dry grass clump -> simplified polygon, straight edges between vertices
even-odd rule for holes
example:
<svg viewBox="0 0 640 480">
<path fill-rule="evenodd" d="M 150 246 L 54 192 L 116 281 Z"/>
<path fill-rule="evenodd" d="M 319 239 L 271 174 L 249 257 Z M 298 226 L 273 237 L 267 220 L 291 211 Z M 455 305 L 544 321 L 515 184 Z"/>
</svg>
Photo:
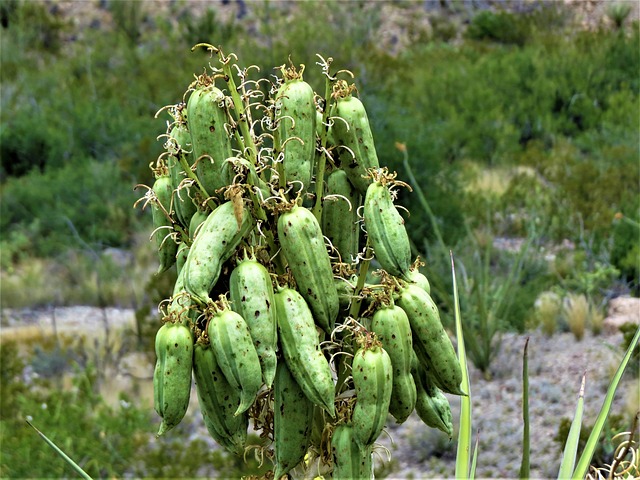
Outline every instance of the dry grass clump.
<svg viewBox="0 0 640 480">
<path fill-rule="evenodd" d="M 568 327 L 578 341 L 582 340 L 588 327 L 594 335 L 598 335 L 602 332 L 605 318 L 603 311 L 583 294 L 576 294 L 570 293 L 565 296 L 562 303 L 562 316 Z"/>
<path fill-rule="evenodd" d="M 545 291 L 540 294 L 534 304 L 535 308 L 535 324 L 541 328 L 543 333 L 548 337 L 552 336 L 556 330 L 561 317 L 562 302 L 560 298 L 556 293 L 549 291 Z"/>
</svg>

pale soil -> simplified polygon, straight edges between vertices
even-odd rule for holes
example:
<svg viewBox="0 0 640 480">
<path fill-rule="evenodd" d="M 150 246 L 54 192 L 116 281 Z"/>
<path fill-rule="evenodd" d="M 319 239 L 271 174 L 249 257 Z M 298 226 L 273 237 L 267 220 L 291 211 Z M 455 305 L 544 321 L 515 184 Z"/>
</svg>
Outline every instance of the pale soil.
<svg viewBox="0 0 640 480">
<path fill-rule="evenodd" d="M 621 347 L 622 335 L 612 328 L 597 337 L 588 333 L 582 341 L 576 341 L 572 333 L 558 333 L 549 338 L 537 331 L 526 335 L 506 334 L 502 340 L 502 347 L 493 364 L 490 381 L 474 368 L 470 366 L 474 437 L 479 437 L 478 478 L 517 478 L 521 458 L 522 430 L 521 406 L 522 392 L 522 355 L 525 342 L 529 337 L 528 357 L 529 361 L 531 435 L 531 478 L 555 478 L 561 457 L 561 447 L 554 440 L 561 419 L 573 417 L 582 375 L 586 373 L 586 390 L 584 408 L 584 422 L 591 425 L 599 411 L 609 382 L 623 353 Z M 103 344 L 108 330 L 112 347 L 120 344 L 118 330 L 125 328 L 125 335 L 135 328 L 133 311 L 120 309 L 99 309 L 87 307 L 68 307 L 45 311 L 2 311 L 1 341 L 11 338 L 26 340 L 25 336 L 53 336 L 53 317 L 59 336 L 89 337 L 93 345 Z M 380 437 L 381 444 L 390 449 L 392 464 L 383 466 L 388 457 L 383 449 L 379 447 L 375 466 L 384 468 L 390 478 L 452 478 L 455 470 L 455 439 L 450 443 L 444 434 L 424 426 L 414 413 L 403 425 L 395 426 L 391 417 L 388 426 L 389 436 Z M 125 354 L 117 356 L 118 360 L 102 390 L 113 404 L 119 391 L 135 389 L 137 398 L 151 410 L 153 355 Z M 639 381 L 627 377 L 615 398 L 613 412 L 630 416 L 639 406 Z M 608 319 L 625 314 L 627 319 L 640 322 L 639 300 L 622 297 L 611 305 Z M 203 425 L 198 410 L 197 399 L 194 393 L 186 422 L 192 438 L 202 438 L 216 448 Z M 458 429 L 459 398 L 450 396 L 454 421 L 454 432 Z M 110 327 L 105 330 L 105 317 Z M 216 472 L 203 472 L 212 476 Z"/>
</svg>

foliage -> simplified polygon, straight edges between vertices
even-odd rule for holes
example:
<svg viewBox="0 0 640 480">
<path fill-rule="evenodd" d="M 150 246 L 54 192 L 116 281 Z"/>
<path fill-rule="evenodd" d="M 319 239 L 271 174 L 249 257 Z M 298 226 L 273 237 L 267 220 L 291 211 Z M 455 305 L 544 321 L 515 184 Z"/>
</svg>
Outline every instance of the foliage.
<svg viewBox="0 0 640 480">
<path fill-rule="evenodd" d="M 597 468 L 603 467 L 608 464 L 610 465 L 613 459 L 614 445 L 612 439 L 615 435 L 629 430 L 630 426 L 630 419 L 622 415 L 611 414 L 608 418 L 606 423 L 602 440 L 598 443 L 598 447 L 593 457 L 592 465 Z M 565 417 L 561 419 L 558 424 L 558 429 L 554 439 L 562 450 L 567 440 L 571 423 L 571 419 Z M 587 425 L 583 424 L 580 430 L 578 449 L 578 455 L 582 452 L 593 429 L 593 425 Z"/>
<path fill-rule="evenodd" d="M 623 336 L 622 347 L 623 349 L 627 349 L 631 343 L 638 326 L 632 322 L 629 322 L 621 325 L 619 329 Z M 629 371 L 634 377 L 638 377 L 640 373 L 640 345 L 636 345 L 633 351 L 631 359 L 631 363 Z"/>
</svg>

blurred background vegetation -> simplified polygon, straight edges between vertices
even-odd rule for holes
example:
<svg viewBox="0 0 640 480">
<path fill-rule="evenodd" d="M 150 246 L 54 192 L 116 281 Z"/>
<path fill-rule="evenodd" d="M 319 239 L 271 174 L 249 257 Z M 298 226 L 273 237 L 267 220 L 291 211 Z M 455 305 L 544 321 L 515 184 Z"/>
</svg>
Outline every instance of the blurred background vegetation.
<svg viewBox="0 0 640 480">
<path fill-rule="evenodd" d="M 334 65 L 354 71 L 361 98 L 368 111 L 381 161 L 415 186 L 414 193 L 404 192 L 399 202 L 411 210 L 410 231 L 415 253 L 420 255 L 447 323 L 452 303 L 449 249 L 455 253 L 464 319 L 469 323 L 469 356 L 487 376 L 503 332 L 539 328 L 569 331 L 571 314 L 554 313 L 551 327 L 535 300 L 555 295 L 566 308 L 572 295 L 583 295 L 588 305 L 582 322 L 598 324 L 610 297 L 640 294 L 640 117 L 640 28 L 630 2 L 611 3 L 586 23 L 575 7 L 562 2 L 510 1 L 270 2 L 145 2 L 105 0 L 82 2 L 3 0 L 0 4 L 2 86 L 0 120 L 0 240 L 1 308 L 74 305 L 117 306 L 137 309 L 144 316 L 170 292 L 171 275 L 152 277 L 157 265 L 149 241 L 151 215 L 132 206 L 144 194 L 133 186 L 152 183 L 148 165 L 161 153 L 166 117 L 153 118 L 161 107 L 178 102 L 195 74 L 207 67 L 207 54 L 189 51 L 196 42 L 210 42 L 238 55 L 241 65 L 257 64 L 265 74 L 288 60 L 308 65 L 305 78 L 319 91 L 322 81 L 315 54 L 334 57 Z M 54 405 L 71 401 L 63 393 L 42 389 L 49 397 L 15 400 L 2 407 L 3 438 L 20 424 L 25 404 Z M 139 452 L 147 440 L 125 433 L 148 429 L 148 414 L 132 405 L 117 427 L 127 445 L 117 447 L 117 452 Z M 74 389 L 92 413 L 92 426 L 70 425 L 77 433 L 106 439 L 100 421 L 111 413 L 87 386 Z M 21 388 L 15 378 L 22 369 L 2 347 L 3 388 Z M 119 475 L 121 465 L 137 465 L 131 456 L 105 470 L 95 465 L 95 476 Z M 0 469 L 1 476 L 21 476 L 8 462 L 4 457 Z M 36 457 L 28 464 L 30 476 L 38 476 Z M 48 453 L 41 458 L 43 474 L 49 474 Z M 85 369 L 79 378 L 91 380 L 91 372 Z M 152 466 L 154 451 L 145 453 Z M 88 4 L 91 10 L 72 11 Z"/>
</svg>

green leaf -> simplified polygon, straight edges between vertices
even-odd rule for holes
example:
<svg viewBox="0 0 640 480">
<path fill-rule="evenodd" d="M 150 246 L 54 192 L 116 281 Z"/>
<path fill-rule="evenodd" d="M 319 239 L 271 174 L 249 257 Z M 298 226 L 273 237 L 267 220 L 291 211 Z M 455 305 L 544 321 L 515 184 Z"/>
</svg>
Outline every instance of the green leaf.
<svg viewBox="0 0 640 480">
<path fill-rule="evenodd" d="M 462 376 L 461 389 L 468 394 L 461 397 L 460 423 L 459 430 L 456 463 L 456 478 L 473 478 L 475 471 L 477 448 L 474 454 L 472 468 L 470 471 L 470 462 L 472 427 L 472 414 L 471 393 L 466 355 L 463 335 L 459 301 L 457 287 L 453 254 L 454 253 L 450 252 L 453 283 L 453 290 L 455 314 L 456 333 L 458 348 L 458 356 L 462 372 Z"/>
<path fill-rule="evenodd" d="M 92 478 L 79 466 L 68 456 L 52 441 L 43 433 L 38 429 L 27 419 L 26 422 L 31 427 L 40 435 L 42 439 L 52 447 L 76 472 L 83 478 L 87 480 L 92 480 Z"/>
<path fill-rule="evenodd" d="M 573 472 L 572 478 L 577 479 L 584 479 L 587 473 L 595 450 L 598 444 L 599 438 L 608 415 L 613 401 L 616 390 L 632 355 L 633 351 L 639 340 L 640 336 L 640 327 L 638 327 L 634 336 L 628 347 L 624 357 L 617 370 L 610 384 L 602 406 L 581 456 Z"/>
<path fill-rule="evenodd" d="M 568 437 L 566 441 L 561 464 L 559 470 L 558 479 L 564 479 L 571 478 L 571 474 L 574 468 L 576 459 L 581 427 L 584 404 L 584 397 L 586 374 L 583 374 L 576 410 L 569 432 Z"/>
<path fill-rule="evenodd" d="M 522 402 L 523 424 L 523 441 L 522 448 L 523 448 L 520 472 L 520 479 L 528 479 L 530 476 L 530 432 L 529 409 L 529 389 L 528 366 L 528 351 L 529 337 L 527 337 L 524 348 L 523 357 L 523 398 Z"/>
</svg>

